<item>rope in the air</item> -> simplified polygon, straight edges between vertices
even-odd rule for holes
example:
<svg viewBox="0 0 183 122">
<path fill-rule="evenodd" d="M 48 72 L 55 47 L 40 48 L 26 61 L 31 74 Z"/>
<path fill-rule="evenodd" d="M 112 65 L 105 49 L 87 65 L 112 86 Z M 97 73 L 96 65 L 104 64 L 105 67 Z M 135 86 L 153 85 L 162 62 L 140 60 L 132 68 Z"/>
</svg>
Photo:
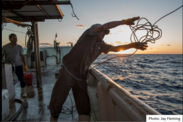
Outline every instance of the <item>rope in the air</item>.
<svg viewBox="0 0 183 122">
<path fill-rule="evenodd" d="M 143 18 L 145 17 L 139 19 L 136 25 L 132 26 L 131 25 L 129 26 L 132 32 L 130 38 L 131 43 L 139 42 L 138 48 L 139 47 L 140 47 L 145 43 L 151 42 L 149 43 L 156 43 L 154 42 L 162 37 L 162 30 L 156 25 L 155 24 L 162 19 L 167 16 L 171 14 L 176 11 L 182 7 L 183 7 L 183 5 L 181 5 L 181 6 L 169 13 L 165 15 L 159 19 L 153 24 L 152 24 L 147 20 L 149 19 Z M 119 55 L 108 59 L 96 65 L 91 68 L 92 69 L 108 61 L 118 57 L 129 57 L 133 55 L 137 52 L 138 49 L 136 49 L 134 53 L 127 55 Z M 146 31 L 146 35 L 142 36 L 139 40 L 137 37 L 135 33 L 139 30 L 143 30 L 143 31 L 145 30 Z M 146 20 L 146 23 L 144 24 L 140 24 L 141 19 L 142 20 Z M 154 37 L 156 32 L 156 34 L 159 34 L 155 37 Z"/>
</svg>

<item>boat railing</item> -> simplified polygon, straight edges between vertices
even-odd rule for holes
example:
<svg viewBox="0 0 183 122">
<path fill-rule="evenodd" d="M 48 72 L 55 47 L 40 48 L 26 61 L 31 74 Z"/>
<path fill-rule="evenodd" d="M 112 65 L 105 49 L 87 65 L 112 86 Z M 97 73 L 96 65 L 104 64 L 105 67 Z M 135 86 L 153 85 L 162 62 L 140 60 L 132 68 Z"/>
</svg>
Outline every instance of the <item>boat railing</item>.
<svg viewBox="0 0 183 122">
<path fill-rule="evenodd" d="M 160 115 L 160 113 L 134 96 L 126 90 L 121 86 L 116 83 L 104 74 L 102 73 L 98 70 L 94 68 L 90 70 L 88 77 L 89 77 L 87 81 L 88 85 L 88 94 L 89 94 L 92 111 L 96 119 L 96 120 L 101 121 L 146 121 L 146 115 Z"/>
</svg>

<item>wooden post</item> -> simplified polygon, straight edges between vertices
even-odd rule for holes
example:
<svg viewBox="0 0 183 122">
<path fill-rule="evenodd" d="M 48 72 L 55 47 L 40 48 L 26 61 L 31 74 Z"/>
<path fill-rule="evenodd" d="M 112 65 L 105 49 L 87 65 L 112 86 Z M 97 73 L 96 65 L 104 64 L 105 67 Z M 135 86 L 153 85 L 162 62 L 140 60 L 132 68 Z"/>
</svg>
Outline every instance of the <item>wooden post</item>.
<svg viewBox="0 0 183 122">
<path fill-rule="evenodd" d="M 36 75 L 37 83 L 37 87 L 41 87 L 42 85 L 41 69 L 40 62 L 40 54 L 39 45 L 38 30 L 38 23 L 33 21 L 32 22 L 32 29 L 34 37 L 34 57 L 35 61 Z"/>
</svg>

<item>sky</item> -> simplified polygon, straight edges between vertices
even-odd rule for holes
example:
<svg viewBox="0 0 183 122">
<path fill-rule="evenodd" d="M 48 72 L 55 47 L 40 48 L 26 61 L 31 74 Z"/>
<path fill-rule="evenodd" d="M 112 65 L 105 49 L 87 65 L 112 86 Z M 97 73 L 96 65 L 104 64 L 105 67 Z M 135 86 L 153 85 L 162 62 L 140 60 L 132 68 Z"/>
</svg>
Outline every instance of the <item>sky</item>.
<svg viewBox="0 0 183 122">
<path fill-rule="evenodd" d="M 71 45 L 66 43 L 71 42 L 75 44 L 84 31 L 93 25 L 97 23 L 102 24 L 113 21 L 118 21 L 138 16 L 142 18 L 143 17 L 148 19 L 151 24 L 154 24 L 158 19 L 174 10 L 182 5 L 182 0 L 71 0 L 75 13 L 79 19 L 79 20 L 71 15 L 72 9 L 70 5 L 59 5 L 62 12 L 63 12 L 64 16 L 61 22 L 58 22 L 61 20 L 46 20 L 43 22 L 38 22 L 39 38 L 40 46 L 43 46 L 43 44 L 47 44 L 47 46 L 52 46 L 55 38 L 55 34 L 57 33 L 57 42 L 60 42 L 60 46 L 69 46 Z M 148 48 L 144 51 L 137 50 L 136 54 L 182 54 L 182 8 L 177 11 L 167 16 L 161 20 L 156 24 L 162 31 L 162 37 L 153 44 L 148 42 Z M 123 45 L 131 43 L 130 38 L 132 32 L 128 25 L 121 25 L 115 28 L 110 29 L 110 34 L 104 37 L 104 41 L 108 44 L 110 44 L 115 46 L 119 45 Z M 25 46 L 25 34 L 28 28 L 22 28 L 10 23 L 7 23 L 2 32 L 2 45 L 9 43 L 8 35 L 11 33 L 17 34 L 18 40 L 18 44 Z M 116 54 L 123 53 L 127 54 L 133 53 L 136 49 L 130 49 L 128 50 L 119 52 Z M 140 38 L 147 33 L 145 31 L 139 32 L 135 34 Z M 15 30 L 20 32 L 14 32 L 9 30 Z M 146 24 L 143 20 L 141 24 Z"/>
</svg>

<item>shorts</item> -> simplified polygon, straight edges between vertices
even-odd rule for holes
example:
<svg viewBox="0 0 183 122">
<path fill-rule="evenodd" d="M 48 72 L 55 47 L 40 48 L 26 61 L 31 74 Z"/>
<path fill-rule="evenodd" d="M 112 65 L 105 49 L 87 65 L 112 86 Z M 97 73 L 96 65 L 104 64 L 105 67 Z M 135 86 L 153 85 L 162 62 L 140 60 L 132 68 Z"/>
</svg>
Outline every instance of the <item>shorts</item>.
<svg viewBox="0 0 183 122">
<path fill-rule="evenodd" d="M 90 115 L 90 103 L 87 88 L 87 82 L 85 81 L 79 81 L 73 78 L 64 68 L 64 66 L 60 69 L 59 73 L 58 78 L 53 89 L 51 98 L 50 103 L 50 112 L 53 118 L 58 118 L 62 110 L 62 106 L 66 100 L 70 90 L 72 87 L 72 90 L 74 97 L 75 102 L 78 114 L 81 115 Z"/>
</svg>

